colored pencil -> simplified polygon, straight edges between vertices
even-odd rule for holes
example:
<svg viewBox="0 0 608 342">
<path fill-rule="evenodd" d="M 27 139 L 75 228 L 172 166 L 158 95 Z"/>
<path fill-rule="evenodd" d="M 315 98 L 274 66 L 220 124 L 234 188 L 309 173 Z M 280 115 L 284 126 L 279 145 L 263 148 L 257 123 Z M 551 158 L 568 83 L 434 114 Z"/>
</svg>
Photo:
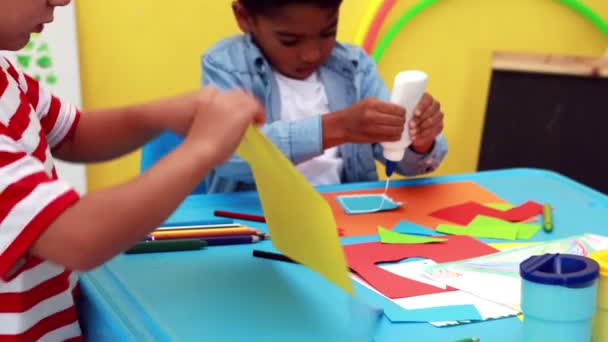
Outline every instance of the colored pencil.
<svg viewBox="0 0 608 342">
<path fill-rule="evenodd" d="M 199 229 L 196 228 L 192 229 L 181 229 L 177 230 L 157 231 L 152 232 L 151 234 L 156 235 L 166 235 L 182 233 L 207 233 L 216 235 L 219 234 L 224 233 L 237 232 L 243 234 L 251 234 L 260 232 L 259 230 L 243 226 L 238 227 L 221 228 Z"/>
<path fill-rule="evenodd" d="M 553 228 L 552 211 L 551 205 L 548 203 L 546 203 L 543 208 L 543 230 L 546 232 L 552 232 Z"/>
<path fill-rule="evenodd" d="M 300 263 L 282 254 L 278 253 L 271 252 L 259 250 L 254 249 L 252 254 L 255 258 L 256 257 L 272 260 L 287 262 L 292 263 L 298 264 Z M 349 267 L 350 272 L 354 272 L 354 270 Z"/>
<path fill-rule="evenodd" d="M 240 228 L 232 228 L 210 229 L 177 230 L 163 231 L 156 231 L 148 234 L 156 240 L 165 240 L 189 238 L 195 238 L 216 237 L 240 235 L 253 235 L 264 236 L 264 234 L 261 230 L 245 227 Z"/>
<path fill-rule="evenodd" d="M 259 215 L 240 213 L 227 211 L 217 210 L 213 212 L 215 216 L 216 216 L 235 219 L 239 219 L 252 221 L 265 223 L 266 221 L 265 217 Z"/>
<path fill-rule="evenodd" d="M 208 229 L 231 228 L 239 228 L 244 226 L 238 223 L 230 223 L 228 224 L 221 224 L 199 225 L 194 225 L 172 226 L 166 226 L 158 227 L 155 231 L 172 231 L 177 230 Z"/>
<path fill-rule="evenodd" d="M 299 263 L 288 257 L 284 255 L 277 253 L 270 252 L 258 250 L 253 250 L 253 256 L 261 258 L 287 262 L 299 264 Z"/>
<path fill-rule="evenodd" d="M 237 219 L 247 220 L 252 221 L 266 223 L 266 220 L 264 216 L 254 215 L 252 214 L 248 214 L 233 212 L 218 210 L 217 210 L 213 212 L 215 216 L 230 218 Z M 337 229 L 338 229 L 339 236 L 343 236 L 344 235 L 344 231 L 343 229 L 338 227 Z"/>
<path fill-rule="evenodd" d="M 464 339 L 456 341 L 454 342 L 477 342 L 481 341 L 477 338 L 466 338 L 468 339 Z"/>
<path fill-rule="evenodd" d="M 207 245 L 206 242 L 199 239 L 180 239 L 182 240 L 160 241 L 146 241 L 140 242 L 125 252 L 127 254 L 155 253 L 156 252 L 173 252 L 177 251 L 198 250 Z"/>
<path fill-rule="evenodd" d="M 241 235 L 237 236 L 215 237 L 211 237 L 200 239 L 206 242 L 208 246 L 230 245 L 241 244 L 246 244 L 255 243 L 261 241 L 262 239 L 261 237 L 253 235 Z"/>
</svg>

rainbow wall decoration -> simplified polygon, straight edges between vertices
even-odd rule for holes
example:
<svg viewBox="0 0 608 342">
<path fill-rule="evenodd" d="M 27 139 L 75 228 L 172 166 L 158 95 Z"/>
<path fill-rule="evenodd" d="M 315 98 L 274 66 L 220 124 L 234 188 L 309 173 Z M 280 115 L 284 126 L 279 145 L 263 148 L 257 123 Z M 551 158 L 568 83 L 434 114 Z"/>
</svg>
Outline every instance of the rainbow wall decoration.
<svg viewBox="0 0 608 342">
<path fill-rule="evenodd" d="M 355 37 L 355 43 L 363 47 L 366 52 L 372 55 L 376 62 L 380 62 L 386 50 L 391 44 L 396 36 L 405 26 L 409 22 L 419 14 L 438 2 L 440 0 L 421 0 L 417 2 L 398 18 L 396 22 L 391 25 L 386 33 L 378 40 L 380 30 L 385 23 L 387 17 L 398 0 L 372 0 L 365 12 L 360 28 Z M 578 13 L 588 20 L 602 32 L 608 36 L 608 22 L 604 21 L 599 14 L 578 0 L 553 0 L 560 2 L 574 11 Z"/>
</svg>

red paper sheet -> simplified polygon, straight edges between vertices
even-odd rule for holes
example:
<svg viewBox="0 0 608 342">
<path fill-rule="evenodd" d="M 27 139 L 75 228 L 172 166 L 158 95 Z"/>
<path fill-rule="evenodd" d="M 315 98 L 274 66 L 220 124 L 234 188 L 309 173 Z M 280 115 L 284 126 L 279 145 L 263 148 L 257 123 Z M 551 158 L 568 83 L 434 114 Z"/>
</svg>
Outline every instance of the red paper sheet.
<svg viewBox="0 0 608 342">
<path fill-rule="evenodd" d="M 473 238 L 466 236 L 438 236 L 447 240 L 441 243 L 413 245 L 385 244 L 378 242 L 356 244 L 344 246 L 347 260 L 350 268 L 379 292 L 390 298 L 401 298 L 452 291 L 452 288 L 445 290 L 400 276 L 383 269 L 375 264 L 385 262 L 396 262 L 408 258 L 423 258 L 430 259 L 438 263 L 456 261 L 487 255 L 497 252 L 497 250 Z"/>
<path fill-rule="evenodd" d="M 465 226 L 469 224 L 478 215 L 487 216 L 513 222 L 521 222 L 538 215 L 542 214 L 543 209 L 542 205 L 532 201 L 529 201 L 521 205 L 505 211 L 503 211 L 487 207 L 477 202 L 469 202 L 444 208 L 433 212 L 430 215 L 437 218 L 449 221 L 453 223 Z"/>
<path fill-rule="evenodd" d="M 338 226 L 344 229 L 344 236 L 376 235 L 378 226 L 393 227 L 403 220 L 434 229 L 439 223 L 449 223 L 449 221 L 443 220 L 430 216 L 430 213 L 439 209 L 469 201 L 473 201 L 481 203 L 508 203 L 488 190 L 471 181 L 443 183 L 406 187 L 390 188 L 387 195 L 398 202 L 404 202 L 403 206 L 395 210 L 371 214 L 353 215 L 347 215 L 336 200 L 336 196 L 348 194 L 374 194 L 383 193 L 384 188 L 326 193 L 321 194 L 331 206 Z"/>
</svg>

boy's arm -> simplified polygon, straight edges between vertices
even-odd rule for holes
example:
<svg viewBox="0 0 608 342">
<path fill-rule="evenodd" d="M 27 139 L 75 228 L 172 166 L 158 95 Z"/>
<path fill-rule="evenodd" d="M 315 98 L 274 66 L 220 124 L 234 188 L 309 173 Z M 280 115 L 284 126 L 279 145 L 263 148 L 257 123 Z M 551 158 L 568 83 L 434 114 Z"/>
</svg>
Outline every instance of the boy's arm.
<svg viewBox="0 0 608 342">
<path fill-rule="evenodd" d="M 214 89 L 204 88 L 202 90 L 172 98 L 165 99 L 145 104 L 135 105 L 120 108 L 93 110 L 82 113 L 73 134 L 56 148 L 53 154 L 60 159 L 75 162 L 93 162 L 110 160 L 135 150 L 165 130 L 170 130 L 183 136 L 185 135 L 194 115 L 194 111 L 198 104 L 203 103 L 214 93 Z"/>
<path fill-rule="evenodd" d="M 261 130 L 283 153 L 286 157 L 296 164 L 323 154 L 321 121 L 320 116 L 316 115 L 293 122 L 285 122 L 280 120 L 264 125 Z M 204 55 L 202 62 L 202 86 L 211 85 L 223 89 L 242 88 L 251 91 L 252 87 L 250 78 L 239 77 L 238 73 L 227 70 L 214 60 L 212 56 Z M 227 162 L 215 168 L 217 175 L 224 178 L 242 182 L 253 183 L 254 179 L 249 165 L 237 155 L 233 155 Z"/>
<path fill-rule="evenodd" d="M 97 266 L 142 239 L 144 235 L 162 223 L 208 172 L 215 165 L 223 161 L 231 155 L 239 143 L 244 132 L 253 120 L 263 122 L 263 110 L 256 100 L 241 91 L 232 91 L 224 94 L 217 93 L 198 105 L 184 143 L 139 177 L 123 185 L 85 195 L 82 199 L 59 214 L 42 233 L 30 249 L 30 253 L 62 265 L 74 270 L 86 270 Z"/>
<path fill-rule="evenodd" d="M 197 146 L 183 144 L 157 163 L 149 170 L 128 183 L 88 194 L 60 214 L 44 231 L 30 249 L 30 253 L 64 266 L 72 270 L 85 271 L 95 267 L 138 242 L 155 227 L 159 226 L 192 190 L 214 165 L 214 146 L 202 142 Z"/>
</svg>

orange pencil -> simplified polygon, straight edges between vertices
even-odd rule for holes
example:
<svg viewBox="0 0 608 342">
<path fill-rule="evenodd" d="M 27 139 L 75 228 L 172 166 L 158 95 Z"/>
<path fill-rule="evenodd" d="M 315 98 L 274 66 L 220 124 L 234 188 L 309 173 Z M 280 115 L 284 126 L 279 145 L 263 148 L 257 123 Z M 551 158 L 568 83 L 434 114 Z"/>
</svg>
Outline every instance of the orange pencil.
<svg viewBox="0 0 608 342">
<path fill-rule="evenodd" d="M 189 238 L 194 238 L 217 237 L 225 236 L 246 235 L 259 235 L 264 233 L 256 229 L 242 227 L 244 228 L 230 228 L 216 229 L 184 230 L 162 231 L 151 232 L 150 236 L 157 240 L 182 239 Z"/>
<path fill-rule="evenodd" d="M 240 226 L 236 227 L 212 228 L 186 228 L 180 229 L 158 230 L 154 231 L 150 234 L 166 234 L 178 232 L 218 232 L 235 231 L 246 232 L 248 231 L 261 232 L 260 230 L 244 226 Z"/>
</svg>

